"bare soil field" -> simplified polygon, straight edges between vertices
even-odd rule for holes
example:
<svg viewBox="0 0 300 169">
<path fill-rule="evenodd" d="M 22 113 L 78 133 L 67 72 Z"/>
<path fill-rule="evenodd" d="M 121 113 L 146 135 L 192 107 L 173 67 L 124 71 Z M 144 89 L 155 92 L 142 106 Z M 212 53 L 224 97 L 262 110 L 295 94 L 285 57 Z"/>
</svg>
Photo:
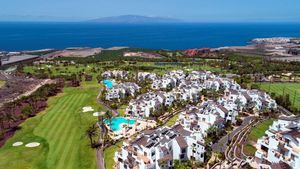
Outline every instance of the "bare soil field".
<svg viewBox="0 0 300 169">
<path fill-rule="evenodd" d="M 86 57 L 94 55 L 99 53 L 103 50 L 100 48 L 71 48 L 63 50 L 47 54 L 42 57 L 46 58 L 50 58 L 65 57 Z"/>
</svg>

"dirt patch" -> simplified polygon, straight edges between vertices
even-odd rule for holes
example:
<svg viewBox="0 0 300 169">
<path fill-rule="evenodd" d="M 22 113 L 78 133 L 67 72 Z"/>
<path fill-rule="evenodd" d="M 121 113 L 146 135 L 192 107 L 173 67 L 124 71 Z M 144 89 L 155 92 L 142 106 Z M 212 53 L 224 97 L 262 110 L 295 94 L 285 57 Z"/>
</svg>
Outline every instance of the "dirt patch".
<svg viewBox="0 0 300 169">
<path fill-rule="evenodd" d="M 70 48 L 63 50 L 54 52 L 43 56 L 44 57 L 49 58 L 66 57 L 86 57 L 94 55 L 99 53 L 103 50 L 100 48 Z"/>
</svg>

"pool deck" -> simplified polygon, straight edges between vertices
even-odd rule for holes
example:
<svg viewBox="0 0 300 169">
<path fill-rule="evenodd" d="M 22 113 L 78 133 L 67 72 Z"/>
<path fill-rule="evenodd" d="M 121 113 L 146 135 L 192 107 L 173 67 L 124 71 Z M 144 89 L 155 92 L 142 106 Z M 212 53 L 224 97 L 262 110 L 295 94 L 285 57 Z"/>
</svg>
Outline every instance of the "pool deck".
<svg viewBox="0 0 300 169">
<path fill-rule="evenodd" d="M 129 126 L 125 124 L 124 126 L 124 123 L 122 129 L 118 131 L 114 131 L 110 130 L 110 128 L 107 124 L 106 126 L 109 130 L 109 136 L 114 140 L 118 140 L 124 138 L 128 138 L 135 134 L 144 130 L 147 129 L 153 128 L 157 126 L 156 122 L 152 120 L 148 120 L 134 119 L 137 122 L 134 124 Z"/>
</svg>

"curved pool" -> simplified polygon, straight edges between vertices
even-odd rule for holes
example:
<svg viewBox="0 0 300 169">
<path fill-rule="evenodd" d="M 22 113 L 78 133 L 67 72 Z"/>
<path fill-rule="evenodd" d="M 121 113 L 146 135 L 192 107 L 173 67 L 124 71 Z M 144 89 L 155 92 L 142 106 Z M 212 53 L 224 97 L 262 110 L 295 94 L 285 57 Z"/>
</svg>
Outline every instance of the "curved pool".
<svg viewBox="0 0 300 169">
<path fill-rule="evenodd" d="M 109 120 L 105 120 L 105 124 L 109 126 L 111 129 L 111 130 L 115 132 L 116 131 L 118 131 L 122 129 L 122 124 L 133 125 L 134 125 L 136 121 L 132 119 L 127 119 L 123 117 L 113 117 L 109 123 Z"/>
<path fill-rule="evenodd" d="M 111 89 L 113 87 L 113 83 L 112 80 L 106 79 L 107 80 L 103 80 L 103 84 L 108 88 Z"/>
</svg>

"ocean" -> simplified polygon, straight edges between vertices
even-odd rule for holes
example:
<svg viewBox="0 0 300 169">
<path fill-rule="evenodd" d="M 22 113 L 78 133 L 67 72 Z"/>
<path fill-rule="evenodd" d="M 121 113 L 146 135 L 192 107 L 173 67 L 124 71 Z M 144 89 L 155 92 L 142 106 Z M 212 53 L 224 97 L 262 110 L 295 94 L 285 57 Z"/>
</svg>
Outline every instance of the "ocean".
<svg viewBox="0 0 300 169">
<path fill-rule="evenodd" d="M 207 23 L 163 24 L 137 24 L 133 25 L 127 24 L 113 24 L 81 23 L 40 23 L 22 22 L 18 23 L 14 22 L 0 22 L 0 50 L 11 51 L 32 50 L 50 48 L 61 49 L 69 47 L 101 47 L 105 48 L 117 46 L 125 46 L 137 48 L 160 49 L 171 49 L 169 50 L 208 47 L 238 46 L 245 45 L 253 38 L 280 37 L 300 37 L 300 23 Z"/>
</svg>

